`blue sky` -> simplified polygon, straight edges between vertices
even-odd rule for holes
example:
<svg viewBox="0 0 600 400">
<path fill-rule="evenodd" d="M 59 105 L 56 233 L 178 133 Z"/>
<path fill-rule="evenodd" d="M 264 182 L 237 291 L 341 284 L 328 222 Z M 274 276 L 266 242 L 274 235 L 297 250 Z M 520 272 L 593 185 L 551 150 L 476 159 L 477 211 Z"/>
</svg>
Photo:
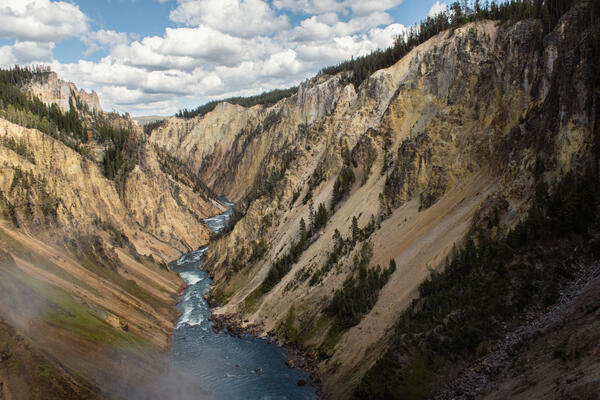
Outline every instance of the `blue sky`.
<svg viewBox="0 0 600 400">
<path fill-rule="evenodd" d="M 140 115 L 158 114 L 169 115 L 181 108 L 192 108 L 209 100 L 236 95 L 250 95 L 271 89 L 292 86 L 313 75 L 323 67 L 391 45 L 395 37 L 430 13 L 445 8 L 444 2 L 427 0 L 78 0 L 2 0 L 0 7 L 0 62 L 2 66 L 37 63 L 48 64 L 64 78 L 75 82 L 78 86 L 98 91 L 104 109 Z"/>
</svg>

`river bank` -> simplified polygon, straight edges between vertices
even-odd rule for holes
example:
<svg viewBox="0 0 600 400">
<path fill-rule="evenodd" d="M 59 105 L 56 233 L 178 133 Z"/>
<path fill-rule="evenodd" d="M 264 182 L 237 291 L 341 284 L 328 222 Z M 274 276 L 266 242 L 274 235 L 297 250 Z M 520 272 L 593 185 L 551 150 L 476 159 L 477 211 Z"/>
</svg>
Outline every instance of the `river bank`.
<svg viewBox="0 0 600 400">
<path fill-rule="evenodd" d="M 315 390 L 318 399 L 322 395 L 321 386 L 321 380 L 317 362 L 308 358 L 302 350 L 286 343 L 276 336 L 274 332 L 270 332 L 269 336 L 262 338 L 262 330 L 257 326 L 252 324 L 248 324 L 234 315 L 212 314 L 210 318 L 213 323 L 213 329 L 218 332 L 226 332 L 231 335 L 241 338 L 248 336 L 256 338 L 261 338 L 280 347 L 284 352 L 287 359 L 286 364 L 291 368 L 298 368 L 309 371 L 311 384 Z M 216 303 L 209 295 L 208 301 L 212 308 Z"/>
</svg>

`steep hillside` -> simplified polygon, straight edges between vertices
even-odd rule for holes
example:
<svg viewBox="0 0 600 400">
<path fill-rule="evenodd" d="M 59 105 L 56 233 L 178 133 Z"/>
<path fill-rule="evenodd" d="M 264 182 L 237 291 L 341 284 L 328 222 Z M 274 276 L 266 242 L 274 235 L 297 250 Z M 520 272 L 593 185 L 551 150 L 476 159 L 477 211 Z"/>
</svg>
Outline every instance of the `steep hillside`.
<svg viewBox="0 0 600 400">
<path fill-rule="evenodd" d="M 391 67 L 376 72 L 355 88 L 347 71 L 333 76 L 322 74 L 300 85 L 297 93 L 269 107 L 259 106 L 248 108 L 222 103 L 204 116 L 186 120 L 174 117 L 152 132 L 149 141 L 198 171 L 203 180 L 214 190 L 239 203 L 245 214 L 230 234 L 211 243 L 205 264 L 215 277 L 214 300 L 221 305 L 214 313 L 258 334 L 271 335 L 302 350 L 317 369 L 326 398 L 348 397 L 389 345 L 400 317 L 417 296 L 419 286 L 434 271 L 441 271 L 454 248 L 461 248 L 467 235 L 480 234 L 491 239 L 501 238 L 527 214 L 539 182 L 546 182 L 552 191 L 568 170 L 580 175 L 595 157 L 598 110 L 598 27 L 590 21 L 590 2 L 581 1 L 561 19 L 554 30 L 546 34 L 542 22 L 534 19 L 502 23 L 483 20 L 441 33 L 417 47 Z"/>
<path fill-rule="evenodd" d="M 0 118 L 0 248 L 2 259 L 0 274 L 0 315 L 3 320 L 0 348 L 13 349 L 15 342 L 27 342 L 1 361 L 3 392 L 6 398 L 95 398 L 101 395 L 157 396 L 170 386 L 164 354 L 168 348 L 176 314 L 174 305 L 183 281 L 165 265 L 182 254 L 207 243 L 210 230 L 201 220 L 225 209 L 194 174 L 146 141 L 145 136 L 130 119 L 102 112 L 79 101 L 69 100 L 71 107 L 66 113 L 21 97 L 14 91 L 6 95 L 0 115 L 17 123 Z M 42 84 L 46 91 L 62 90 L 64 82 L 51 79 Z M 45 78 L 35 75 L 31 80 L 24 79 L 23 87 L 34 87 Z M 22 376 L 17 373 L 18 368 L 30 371 L 30 375 Z M 161 378 L 164 389 L 155 387 Z M 52 385 L 52 391 L 46 392 L 45 385 Z M 41 130 L 21 126 L 39 126 Z"/>
</svg>

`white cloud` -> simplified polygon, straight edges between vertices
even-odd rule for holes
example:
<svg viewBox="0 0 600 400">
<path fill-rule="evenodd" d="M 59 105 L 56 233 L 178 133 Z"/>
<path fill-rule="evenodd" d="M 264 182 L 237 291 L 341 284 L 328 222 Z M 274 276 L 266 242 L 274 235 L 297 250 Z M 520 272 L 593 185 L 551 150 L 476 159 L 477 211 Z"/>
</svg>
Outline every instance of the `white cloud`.
<svg viewBox="0 0 600 400">
<path fill-rule="evenodd" d="M 392 45 L 397 36 L 405 34 L 407 29 L 402 24 L 390 24 L 385 29 L 375 28 L 370 30 L 367 34 L 357 35 L 349 35 L 335 38 L 329 42 L 302 44 L 297 47 L 297 51 L 300 59 L 321 64 L 324 62 L 329 64 L 333 64 L 353 57 L 364 55 L 379 48 L 386 48 Z"/>
<path fill-rule="evenodd" d="M 127 33 L 117 32 L 113 30 L 97 30 L 99 31 L 91 32 L 82 38 L 83 41 L 88 47 L 83 56 L 87 56 L 97 51 L 110 49 L 122 45 L 126 45 L 129 41 Z"/>
<path fill-rule="evenodd" d="M 17 64 L 40 64 L 52 62 L 53 58 L 52 52 L 54 47 L 54 43 L 42 43 L 27 41 L 17 41 L 11 46 L 4 46 L 0 47 L 0 65 L 7 67 Z"/>
<path fill-rule="evenodd" d="M 273 5 L 278 9 L 283 10 L 287 10 L 295 12 L 300 12 L 308 14 L 318 14 L 330 12 L 340 12 L 346 9 L 347 5 L 347 1 L 327 0 L 274 0 Z"/>
<path fill-rule="evenodd" d="M 289 22 L 286 15 L 277 16 L 267 3 L 261 0 L 184 0 L 171 12 L 170 17 L 172 21 L 181 23 L 191 26 L 206 26 L 227 34 L 240 37 L 250 37 L 262 34 L 270 34 L 288 28 Z"/>
<path fill-rule="evenodd" d="M 447 11 L 447 7 L 446 3 L 442 3 L 441 4 L 439 0 L 433 4 L 428 13 L 428 16 L 431 17 L 435 16 L 443 12 Z"/>
<path fill-rule="evenodd" d="M 170 96 L 162 94 L 149 94 L 140 89 L 129 89 L 123 86 L 108 85 L 103 87 L 98 94 L 102 97 L 103 101 L 110 105 L 107 109 L 110 110 L 113 108 L 118 109 L 126 108 L 130 112 L 136 114 L 145 114 L 157 111 L 166 114 L 174 114 L 177 110 L 176 101 Z"/>
<path fill-rule="evenodd" d="M 0 66 L 5 67 L 10 67 L 18 63 L 18 62 L 15 56 L 12 51 L 12 46 L 1 46 L 0 49 Z"/>
<path fill-rule="evenodd" d="M 395 38 L 405 33 L 405 26 L 394 23 L 388 11 L 400 4 L 403 0 L 272 0 L 173 0 L 174 7 L 169 17 L 177 25 L 165 28 L 161 35 L 138 37 L 134 34 L 103 29 L 90 31 L 87 18 L 77 7 L 65 1 L 35 0 L 0 0 L 0 37 L 15 37 L 14 45 L 0 47 L 0 64 L 46 62 L 65 79 L 73 81 L 80 87 L 97 89 L 104 107 L 139 114 L 172 114 L 177 110 L 178 98 L 198 104 L 208 100 L 236 95 L 252 95 L 265 91 L 294 85 L 318 72 L 322 67 L 392 45 Z M 106 54 L 98 61 L 80 60 L 74 63 L 63 64 L 51 58 L 54 43 L 77 35 L 87 47 L 83 57 L 102 50 Z M 302 20 L 292 25 L 286 13 L 298 13 Z M 15 15 L 27 21 L 28 29 L 16 27 Z M 42 34 L 51 30 L 50 37 Z"/>
<path fill-rule="evenodd" d="M 398 36 L 402 36 L 407 33 L 407 29 L 404 25 L 400 24 L 391 24 L 383 29 L 376 28 L 372 29 L 369 33 L 370 38 L 373 43 L 373 48 L 385 48 L 390 46 L 395 41 Z"/>
<path fill-rule="evenodd" d="M 339 37 L 365 31 L 374 27 L 392 22 L 389 14 L 382 12 L 375 12 L 370 14 L 352 19 L 347 22 L 339 21 L 334 21 L 330 13 L 323 16 L 313 16 L 302 21 L 294 30 L 295 34 L 294 39 L 301 42 L 309 41 L 322 40 L 328 41 L 335 37 Z"/>
<path fill-rule="evenodd" d="M 40 43 L 27 41 L 23 42 L 17 41 L 12 48 L 13 53 L 19 62 L 23 64 L 32 63 L 44 63 L 51 62 L 53 58 L 52 51 L 54 47 L 54 43 Z"/>
<path fill-rule="evenodd" d="M 207 26 L 202 26 L 195 28 L 181 28 L 177 29 L 167 28 L 165 37 L 157 50 L 164 55 L 177 56 L 184 56 L 211 61 L 228 65 L 232 65 L 237 63 L 246 57 L 247 49 L 245 46 L 248 43 L 242 39 L 228 35 Z"/>
<path fill-rule="evenodd" d="M 349 36 L 336 38 L 330 43 L 303 45 L 298 46 L 297 51 L 300 58 L 305 61 L 318 63 L 319 61 L 328 64 L 333 64 L 346 59 L 354 55 L 358 56 L 369 52 L 372 48 L 370 42 L 357 38 L 353 38 Z"/>
<path fill-rule="evenodd" d="M 340 1 L 336 0 L 274 0 L 273 5 L 278 9 L 311 14 L 319 14 L 333 12 L 351 13 L 356 16 L 363 16 L 374 12 L 390 10 L 403 2 L 403 0 L 380 0 L 376 1 L 370 0 L 344 0 Z"/>
<path fill-rule="evenodd" d="M 302 69 L 302 67 L 296 56 L 296 52 L 289 48 L 288 50 L 271 55 L 264 63 L 263 69 L 261 71 L 262 76 L 274 77 L 283 77 L 293 75 Z"/>
<path fill-rule="evenodd" d="M 391 9 L 397 6 L 403 2 L 403 0 L 380 0 L 376 1 L 368 0 L 357 0 L 353 1 L 348 1 L 350 7 L 355 15 L 363 16 L 364 15 L 368 15 L 373 12 L 384 11 Z"/>
<path fill-rule="evenodd" d="M 48 0 L 2 0 L 0 7 L 0 37 L 15 38 L 22 41 L 55 42 L 84 33 L 88 30 L 88 19 L 80 10 L 78 6 L 65 2 L 52 2 Z"/>
</svg>

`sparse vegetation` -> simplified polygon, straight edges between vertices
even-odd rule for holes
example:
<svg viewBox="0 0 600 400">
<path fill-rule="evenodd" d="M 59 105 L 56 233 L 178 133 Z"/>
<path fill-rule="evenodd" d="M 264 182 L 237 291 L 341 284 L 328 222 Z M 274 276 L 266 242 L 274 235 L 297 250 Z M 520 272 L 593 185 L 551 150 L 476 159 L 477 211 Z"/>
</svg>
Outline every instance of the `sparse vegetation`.
<svg viewBox="0 0 600 400">
<path fill-rule="evenodd" d="M 215 193 L 203 182 L 199 175 L 193 171 L 186 163 L 162 150 L 158 146 L 154 146 L 154 149 L 157 156 L 160 168 L 162 171 L 170 176 L 175 180 L 193 189 L 194 193 L 199 194 L 204 200 L 208 201 L 217 197 Z"/>
<path fill-rule="evenodd" d="M 318 231 L 326 226 L 329 216 L 327 209 L 324 203 L 320 203 L 318 207 L 316 212 L 315 212 L 311 203 L 309 206 L 309 210 L 310 230 L 311 236 Z"/>
<path fill-rule="evenodd" d="M 297 156 L 296 151 L 292 149 L 287 149 L 276 155 L 277 159 L 273 161 L 273 166 L 264 168 L 261 173 L 258 174 L 252 186 L 252 189 L 244 201 L 245 204 L 249 204 L 262 196 L 267 196 L 270 198 L 274 198 L 277 194 L 281 194 L 286 173 Z"/>
<path fill-rule="evenodd" d="M 103 174 L 109 179 L 121 178 L 126 176 L 134 167 L 136 163 L 136 159 L 135 150 L 137 138 L 131 136 L 129 131 L 122 129 L 110 129 L 105 126 L 103 134 L 107 135 L 110 139 L 110 143 L 105 151 L 102 162 Z M 128 144 L 128 139 L 131 139 Z"/>
<path fill-rule="evenodd" d="M 335 210 L 335 208 L 340 201 L 349 193 L 352 186 L 355 181 L 355 176 L 353 171 L 351 167 L 345 165 L 342 169 L 334 184 L 331 201 L 330 208 L 331 210 Z"/>
<path fill-rule="evenodd" d="M 105 118 L 95 114 L 95 118 L 86 118 L 81 114 L 87 110 L 74 95 L 69 98 L 69 110 L 64 112 L 55 104 L 48 106 L 36 97 L 30 98 L 20 91 L 20 87 L 37 76 L 47 74 L 50 70 L 43 68 L 22 68 L 17 66 L 8 70 L 0 69 L 0 115 L 10 121 L 25 127 L 36 129 L 58 140 L 88 158 L 88 152 L 83 144 L 88 142 L 90 133 L 100 143 L 105 143 L 107 147 L 102 160 L 102 170 L 107 179 L 116 179 L 124 176 L 133 169 L 136 162 L 137 138 L 135 134 L 128 129 L 120 128 L 114 128 Z M 17 143 L 19 149 L 24 150 Z"/>
<path fill-rule="evenodd" d="M 286 339 L 287 343 L 295 343 L 297 340 L 299 331 L 296 325 L 296 315 L 295 311 L 294 306 L 291 306 L 288 312 L 285 320 L 284 320 L 280 329 L 283 332 L 281 332 Z"/>
<path fill-rule="evenodd" d="M 508 321 L 532 305 L 549 306 L 557 300 L 559 285 L 572 275 L 570 259 L 574 248 L 581 248 L 590 227 L 597 219 L 597 202 L 600 193 L 596 174 L 589 172 L 581 177 L 569 171 L 550 196 L 544 182 L 538 185 L 533 205 L 528 216 L 503 238 L 493 240 L 482 237 L 468 239 L 463 250 L 455 250 L 443 272 L 434 272 L 419 288 L 419 296 L 403 314 L 397 326 L 394 342 L 383 358 L 367 373 L 354 396 L 361 399 L 380 398 L 387 393 L 398 393 L 397 388 L 406 386 L 404 377 L 417 373 L 413 364 L 401 362 L 407 357 L 421 357 L 418 353 L 412 355 L 401 349 L 422 343 L 421 354 L 425 356 L 430 373 L 435 369 L 431 360 L 470 356 L 484 339 L 494 339 L 504 333 L 503 321 Z M 391 398 L 405 398 L 394 394 Z M 417 338 L 425 338 L 424 342 Z"/>
<path fill-rule="evenodd" d="M 319 284 L 328 273 L 338 264 L 342 257 L 350 253 L 358 242 L 364 241 L 368 239 L 377 227 L 374 217 L 373 215 L 368 223 L 362 228 L 358 228 L 358 219 L 354 216 L 352 220 L 349 237 L 345 239 L 341 236 L 340 232 L 336 229 L 332 238 L 334 245 L 332 250 L 328 253 L 327 258 L 323 266 L 314 272 L 309 282 L 311 286 Z M 358 265 L 357 261 L 354 265 Z"/>
<path fill-rule="evenodd" d="M 258 240 L 254 240 L 250 242 L 251 249 L 251 253 L 248 259 L 248 263 L 253 264 L 261 259 L 266 253 L 268 249 L 267 244 L 262 236 Z"/>
<path fill-rule="evenodd" d="M 389 67 L 399 61 L 414 48 L 436 35 L 448 29 L 455 29 L 467 23 L 482 19 L 487 19 L 503 21 L 515 21 L 534 18 L 540 19 L 545 32 L 551 31 L 561 17 L 576 0 L 513 0 L 502 2 L 491 1 L 488 7 L 481 7 L 479 0 L 471 1 L 466 0 L 461 2 L 455 1 L 449 6 L 451 13 L 441 13 L 432 17 L 428 17 L 417 26 L 411 28 L 406 36 L 399 36 L 395 41 L 394 45 L 385 50 L 377 50 L 367 55 L 355 58 L 330 67 L 324 68 L 320 73 L 331 75 L 346 71 L 351 72 L 348 81 L 358 88 L 362 82 L 377 70 Z"/>
<path fill-rule="evenodd" d="M 300 238 L 296 241 L 293 240 L 287 253 L 276 260 L 272 265 L 267 276 L 260 287 L 262 293 L 267 293 L 290 271 L 292 267 L 299 259 L 301 255 L 308 245 L 308 237 L 301 233 Z"/>
<path fill-rule="evenodd" d="M 372 256 L 372 246 L 369 242 L 365 242 L 359 253 L 355 264 L 359 272 L 357 277 L 351 277 L 346 280 L 342 289 L 336 291 L 330 304 L 326 310 L 330 315 L 336 319 L 336 323 L 342 329 L 347 329 L 359 323 L 363 315 L 367 314 L 374 306 L 377 301 L 380 289 L 384 287 L 391 275 L 395 270 L 395 264 L 391 264 L 389 268 L 382 270 L 378 264 L 375 268 L 367 268 L 369 262 Z"/>
<path fill-rule="evenodd" d="M 293 192 L 292 197 L 292 198 L 290 202 L 290 209 L 292 208 L 299 196 L 301 192 L 301 189 L 297 189 Z"/>
<path fill-rule="evenodd" d="M 298 239 L 293 241 L 290 245 L 288 252 L 278 258 L 272 265 L 266 278 L 256 291 L 262 294 L 267 293 L 291 270 L 293 265 L 298 261 L 303 252 L 307 249 L 310 244 L 310 238 L 326 225 L 328 218 L 328 213 L 324 203 L 320 203 L 316 213 L 311 202 L 309 214 L 309 225 L 307 228 L 305 220 L 301 219 L 299 225 L 299 232 Z"/>
<path fill-rule="evenodd" d="M 161 119 L 154 121 L 143 125 L 142 127 L 144 134 L 150 136 L 151 133 L 156 129 L 163 127 L 167 124 L 168 120 L 169 119 Z"/>
<path fill-rule="evenodd" d="M 35 157 L 32 151 L 29 150 L 27 144 L 23 138 L 18 141 L 11 137 L 2 137 L 0 140 L 0 144 L 5 147 L 15 152 L 20 156 L 25 158 L 34 165 L 35 163 Z"/>
<path fill-rule="evenodd" d="M 313 274 L 309 282 L 309 286 L 313 286 L 321 282 L 321 281 L 329 272 L 332 268 L 336 266 L 340 259 L 352 249 L 352 244 L 351 240 L 345 240 L 336 228 L 333 235 L 333 249 L 328 254 L 325 264 Z"/>
<path fill-rule="evenodd" d="M 87 142 L 86 130 L 74 107 L 66 112 L 62 112 L 59 107 L 55 105 L 47 106 L 37 98 L 29 98 L 20 91 L 19 86 L 31 80 L 37 74 L 47 73 L 28 68 L 17 67 L 8 70 L 0 69 L 0 116 L 12 122 L 28 128 L 37 129 L 61 141 L 75 150 L 81 152 L 80 144 Z"/>
<path fill-rule="evenodd" d="M 46 227 L 56 222 L 57 216 L 57 211 L 61 201 L 54 194 L 50 192 L 45 177 L 41 175 L 34 175 L 31 170 L 27 171 L 15 166 L 16 167 L 12 167 L 13 174 L 11 184 L 8 193 L 4 193 L 0 190 L 0 197 L 4 215 L 12 220 L 13 226 L 20 227 L 22 222 L 29 222 L 30 228 Z M 11 196 L 13 200 L 12 203 L 6 195 Z"/>
</svg>

